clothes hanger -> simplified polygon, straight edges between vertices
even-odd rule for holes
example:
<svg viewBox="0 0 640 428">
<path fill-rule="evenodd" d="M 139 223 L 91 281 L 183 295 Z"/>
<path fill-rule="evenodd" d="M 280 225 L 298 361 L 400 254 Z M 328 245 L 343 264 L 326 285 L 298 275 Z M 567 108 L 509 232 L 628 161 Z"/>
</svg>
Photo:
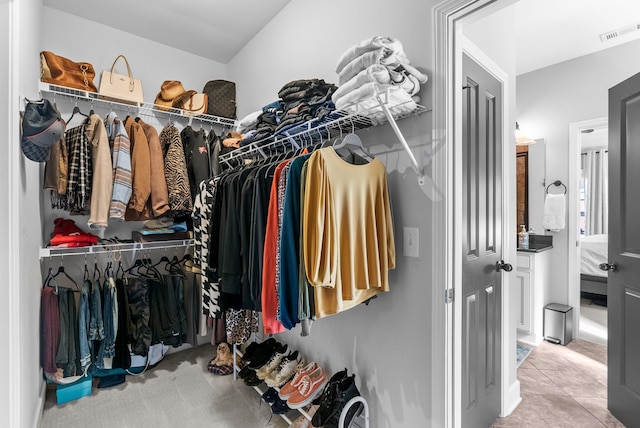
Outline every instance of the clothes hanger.
<svg viewBox="0 0 640 428">
<path fill-rule="evenodd" d="M 63 260 L 61 258 L 61 264 L 58 269 L 57 273 L 52 276 L 53 287 L 55 288 L 57 293 L 59 287 L 67 288 L 74 292 L 79 292 L 80 288 L 74 279 L 69 276 L 65 269 L 63 264 Z"/>
<path fill-rule="evenodd" d="M 71 121 L 75 115 L 75 114 L 79 114 L 85 117 L 85 118 L 89 118 L 89 116 L 81 111 L 77 104 L 77 99 L 71 115 L 67 121 L 66 122 L 67 124 L 71 122 Z"/>
<path fill-rule="evenodd" d="M 348 146 L 353 146 L 358 148 L 366 155 L 371 159 L 375 158 L 364 148 L 361 140 L 357 134 L 355 134 L 355 127 L 352 123 L 353 128 L 351 132 L 345 135 L 343 139 L 339 143 L 334 142 L 333 146 L 334 150 L 336 150 Z"/>
</svg>

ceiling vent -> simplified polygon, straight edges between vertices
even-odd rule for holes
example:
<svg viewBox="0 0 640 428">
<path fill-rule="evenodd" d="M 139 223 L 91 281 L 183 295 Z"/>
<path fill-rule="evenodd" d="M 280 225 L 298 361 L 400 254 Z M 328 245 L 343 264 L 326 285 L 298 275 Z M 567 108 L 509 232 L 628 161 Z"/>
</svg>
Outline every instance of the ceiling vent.
<svg viewBox="0 0 640 428">
<path fill-rule="evenodd" d="M 640 22 L 635 24 L 629 25 L 610 32 L 604 33 L 600 35 L 601 42 L 607 42 L 630 33 L 636 32 L 640 30 Z"/>
</svg>

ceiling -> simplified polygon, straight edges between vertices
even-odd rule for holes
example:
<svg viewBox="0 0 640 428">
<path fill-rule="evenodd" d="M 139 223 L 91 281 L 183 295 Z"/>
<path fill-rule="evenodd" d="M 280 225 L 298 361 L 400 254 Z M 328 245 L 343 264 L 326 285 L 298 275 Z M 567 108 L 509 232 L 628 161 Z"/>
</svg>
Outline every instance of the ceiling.
<svg viewBox="0 0 640 428">
<path fill-rule="evenodd" d="M 640 31 L 617 37 L 604 43 L 599 40 L 601 34 L 640 22 L 640 0 L 519 0 L 515 5 L 517 26 L 516 43 L 518 54 L 516 70 L 518 75 L 624 43 L 640 37 Z"/>
<path fill-rule="evenodd" d="M 289 0 L 191 0 L 178 2 L 174 0 L 155 0 L 148 2 L 124 0 L 92 1 L 90 7 L 85 2 L 77 0 L 44 0 L 44 5 L 59 10 L 116 28 L 120 30 L 222 63 L 226 64 L 275 16 L 291 1 Z"/>
<path fill-rule="evenodd" d="M 91 20 L 185 51 L 226 64 L 275 16 L 288 4 L 291 0 L 191 0 L 178 3 L 174 0 L 153 0 L 153 6 L 130 0 L 113 0 L 91 3 L 91 7 L 79 7 L 79 0 L 44 0 L 44 5 Z M 640 37 L 640 31 L 602 43 L 599 34 L 640 22 L 640 0 L 520 0 L 516 3 L 517 29 L 516 39 L 518 51 L 517 73 L 521 74 L 626 42 Z"/>
</svg>

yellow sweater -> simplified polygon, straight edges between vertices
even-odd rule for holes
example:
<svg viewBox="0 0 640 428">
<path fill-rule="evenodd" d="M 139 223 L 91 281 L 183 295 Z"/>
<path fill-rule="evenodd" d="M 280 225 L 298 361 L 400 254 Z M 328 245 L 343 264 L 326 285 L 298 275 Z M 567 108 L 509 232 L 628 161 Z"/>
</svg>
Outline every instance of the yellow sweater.
<svg viewBox="0 0 640 428">
<path fill-rule="evenodd" d="M 318 319 L 353 307 L 381 292 L 389 291 L 388 270 L 395 268 L 395 248 L 385 166 L 376 158 L 366 165 L 352 165 L 341 159 L 331 146 L 315 152 L 308 160 L 302 216 L 303 230 L 304 265 L 309 283 L 314 286 L 315 314 Z"/>
</svg>

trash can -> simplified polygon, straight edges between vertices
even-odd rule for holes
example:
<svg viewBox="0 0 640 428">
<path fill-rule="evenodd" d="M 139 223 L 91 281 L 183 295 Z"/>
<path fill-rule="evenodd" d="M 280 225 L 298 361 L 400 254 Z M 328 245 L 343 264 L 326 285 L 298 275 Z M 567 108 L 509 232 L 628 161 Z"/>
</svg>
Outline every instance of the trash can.
<svg viewBox="0 0 640 428">
<path fill-rule="evenodd" d="M 544 339 L 550 342 L 558 344 L 565 345 L 572 340 L 573 308 L 570 306 L 554 303 L 552 303 L 545 306 L 544 311 Z"/>
</svg>

